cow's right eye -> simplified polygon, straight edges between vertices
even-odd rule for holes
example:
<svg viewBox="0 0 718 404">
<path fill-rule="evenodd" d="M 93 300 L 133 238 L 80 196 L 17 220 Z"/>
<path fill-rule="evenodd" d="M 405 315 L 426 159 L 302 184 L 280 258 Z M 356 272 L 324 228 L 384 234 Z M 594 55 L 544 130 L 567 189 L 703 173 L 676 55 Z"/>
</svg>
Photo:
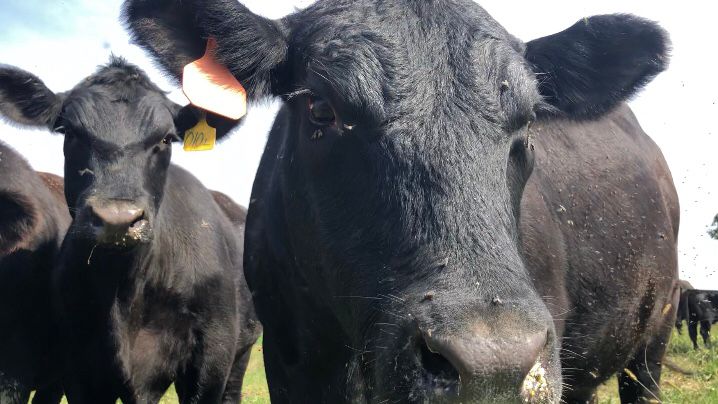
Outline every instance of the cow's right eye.
<svg viewBox="0 0 718 404">
<path fill-rule="evenodd" d="M 174 142 L 179 142 L 182 140 L 177 135 L 173 133 L 169 133 L 162 139 L 161 143 L 165 145 L 170 145 Z"/>
<path fill-rule="evenodd" d="M 319 97 L 313 96 L 309 98 L 309 103 L 310 121 L 318 126 L 329 126 L 334 124 L 336 120 L 335 112 L 328 101 Z"/>
</svg>

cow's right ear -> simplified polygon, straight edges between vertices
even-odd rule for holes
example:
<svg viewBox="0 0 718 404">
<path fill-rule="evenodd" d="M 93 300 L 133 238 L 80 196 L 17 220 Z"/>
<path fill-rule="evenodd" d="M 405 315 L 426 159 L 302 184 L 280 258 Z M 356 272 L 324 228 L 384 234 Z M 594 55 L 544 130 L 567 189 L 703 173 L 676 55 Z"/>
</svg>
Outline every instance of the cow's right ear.
<svg viewBox="0 0 718 404">
<path fill-rule="evenodd" d="M 12 192 L 0 191 L 0 255 L 5 255 L 12 252 L 22 245 L 24 239 L 25 241 L 28 235 L 32 234 L 37 222 L 37 210 L 30 200 L 23 195 Z"/>
<path fill-rule="evenodd" d="M 50 91 L 39 78 L 30 73 L 12 66 L 0 65 L 0 115 L 11 123 L 23 126 L 51 128 L 62 107 L 62 97 Z"/>
<path fill-rule="evenodd" d="M 123 7 L 123 19 L 134 40 L 152 56 L 178 82 L 181 78 L 184 66 L 203 56 L 209 37 L 216 38 L 217 46 L 214 53 L 219 63 L 227 67 L 245 88 L 250 101 L 273 95 L 280 95 L 281 75 L 278 71 L 286 59 L 287 49 L 286 33 L 282 22 L 270 20 L 254 14 L 236 0 L 127 0 Z"/>
</svg>

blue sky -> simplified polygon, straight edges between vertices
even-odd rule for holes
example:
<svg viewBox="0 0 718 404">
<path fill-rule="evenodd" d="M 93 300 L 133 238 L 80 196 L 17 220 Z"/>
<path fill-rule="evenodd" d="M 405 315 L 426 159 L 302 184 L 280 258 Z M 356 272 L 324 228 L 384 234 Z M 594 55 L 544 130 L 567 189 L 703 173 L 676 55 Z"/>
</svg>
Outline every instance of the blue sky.
<svg viewBox="0 0 718 404">
<path fill-rule="evenodd" d="M 698 287 L 718 289 L 718 241 L 710 240 L 706 234 L 707 227 L 718 210 L 718 131 L 714 122 L 718 114 L 718 76 L 715 72 L 718 56 L 708 50 L 718 36 L 718 24 L 714 22 L 715 10 L 710 2 L 693 2 L 689 7 L 684 3 L 647 0 L 604 0 L 600 1 L 548 0 L 538 2 L 488 0 L 479 2 L 514 35 L 526 40 L 560 31 L 584 16 L 614 12 L 630 12 L 658 21 L 670 32 L 673 42 L 673 57 L 670 69 L 658 77 L 631 105 L 644 129 L 660 146 L 671 168 L 680 197 L 682 214 L 679 241 L 681 275 Z M 111 51 L 145 68 L 159 86 L 171 92 L 171 99 L 183 104 L 187 100 L 154 66 L 141 50 L 131 44 L 118 21 L 120 0 L 1 0 L 0 5 L 0 63 L 12 64 L 35 73 L 55 92 L 67 90 L 107 60 Z M 177 147 L 172 161 L 188 168 L 210 188 L 221 190 L 245 205 L 248 201 L 252 182 L 273 116 L 279 106 L 275 101 L 251 107 L 244 125 L 228 140 L 210 152 L 184 153 Z M 0 122 L 0 138 L 23 153 L 36 169 L 62 174 L 62 138 L 39 131 L 29 131 L 11 127 Z M 275 19 L 307 4 L 308 0 L 253 0 L 243 2 L 254 11 Z"/>
<path fill-rule="evenodd" d="M 5 0 L 2 5 L 2 13 L 0 13 L 0 24 L 5 32 L 4 40 L 14 41 L 21 40 L 24 35 L 38 32 L 34 27 L 41 27 L 42 35 L 69 35 L 76 31 L 76 24 L 67 23 L 67 19 L 57 17 L 70 15 L 73 9 L 81 9 L 84 13 L 88 11 L 79 1 L 57 1 L 29 0 Z"/>
</svg>

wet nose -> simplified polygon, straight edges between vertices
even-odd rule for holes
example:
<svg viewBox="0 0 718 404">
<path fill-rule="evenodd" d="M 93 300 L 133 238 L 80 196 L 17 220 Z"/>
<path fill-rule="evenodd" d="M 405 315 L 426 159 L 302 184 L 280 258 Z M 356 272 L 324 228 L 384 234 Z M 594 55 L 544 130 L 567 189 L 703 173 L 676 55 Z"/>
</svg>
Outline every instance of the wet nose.
<svg viewBox="0 0 718 404">
<path fill-rule="evenodd" d="M 452 374 L 458 377 L 459 389 L 462 396 L 471 395 L 475 392 L 492 391 L 496 393 L 501 392 L 509 396 L 535 396 L 539 390 L 547 390 L 543 376 L 544 372 L 541 357 L 547 348 L 548 331 L 544 329 L 536 332 L 506 330 L 505 334 L 492 336 L 480 331 L 470 331 L 467 335 L 449 336 L 433 333 L 428 330 L 420 330 L 420 348 L 421 362 L 426 371 L 431 374 L 441 373 L 443 378 Z M 526 379 L 531 379 L 528 385 Z M 488 327 L 475 327 L 483 329 Z"/>
<path fill-rule="evenodd" d="M 128 201 L 112 201 L 110 202 L 99 202 L 91 203 L 90 208 L 93 225 L 100 228 L 105 236 L 122 236 L 128 233 L 129 229 L 134 225 L 144 219 L 144 210 L 133 203 Z"/>
</svg>

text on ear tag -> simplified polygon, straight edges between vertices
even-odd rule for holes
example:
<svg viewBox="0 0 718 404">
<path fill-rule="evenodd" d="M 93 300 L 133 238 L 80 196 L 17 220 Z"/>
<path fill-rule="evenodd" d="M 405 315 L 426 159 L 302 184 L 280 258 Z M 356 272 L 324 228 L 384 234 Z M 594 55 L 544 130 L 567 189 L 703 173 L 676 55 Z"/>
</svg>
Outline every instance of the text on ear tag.
<svg viewBox="0 0 718 404">
<path fill-rule="evenodd" d="M 208 38 L 205 54 L 199 59 L 186 65 L 183 70 L 182 89 L 184 93 L 193 105 L 216 114 L 235 120 L 239 119 L 246 114 L 247 102 L 246 91 L 239 81 L 234 77 L 227 67 L 219 63 L 214 56 L 214 51 L 217 47 L 215 38 Z"/>
<path fill-rule="evenodd" d="M 207 122 L 204 116 L 195 126 L 185 131 L 184 137 L 183 148 L 186 151 L 204 151 L 213 149 L 216 141 L 216 129 L 210 126 Z"/>
</svg>

